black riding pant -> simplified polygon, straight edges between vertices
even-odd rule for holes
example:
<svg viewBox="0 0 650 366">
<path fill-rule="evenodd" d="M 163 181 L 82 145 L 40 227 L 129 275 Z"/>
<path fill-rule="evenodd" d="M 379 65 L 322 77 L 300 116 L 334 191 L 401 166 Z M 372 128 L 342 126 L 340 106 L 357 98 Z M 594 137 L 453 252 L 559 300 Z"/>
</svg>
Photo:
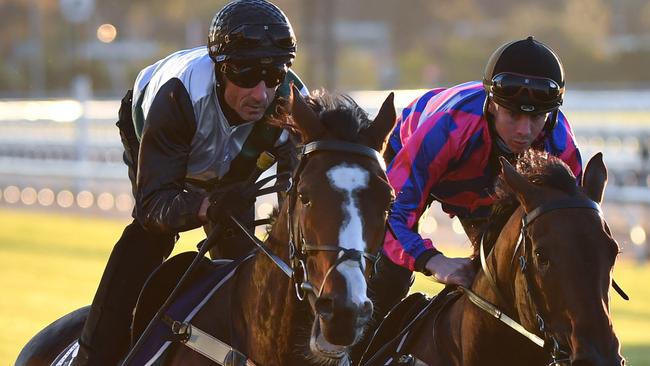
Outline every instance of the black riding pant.
<svg viewBox="0 0 650 366">
<path fill-rule="evenodd" d="M 80 350 L 72 366 L 90 365 L 94 366 L 115 365 L 126 355 L 131 343 L 130 330 L 132 314 L 142 287 L 149 276 L 172 251 L 176 238 L 176 234 L 155 234 L 146 230 L 135 220 L 124 229 L 122 235 L 114 247 L 103 274 L 80 338 Z M 127 165 L 133 191 L 135 196 L 139 144 L 131 117 L 132 92 L 128 91 L 122 100 L 117 124 L 125 151 L 124 160 Z M 247 253 L 253 248 L 253 244 L 237 231 L 230 230 L 223 235 L 211 252 L 212 257 L 235 259 Z M 255 210 L 252 209 L 241 217 L 244 222 L 252 222 Z"/>
<path fill-rule="evenodd" d="M 135 220 L 126 227 L 121 237 L 114 247 L 109 259 L 92 303 L 91 308 L 80 338 L 80 351 L 72 365 L 114 366 L 124 357 L 130 346 L 130 327 L 132 319 L 132 313 L 141 289 L 148 277 L 171 251 L 175 241 L 175 235 L 159 235 L 148 232 Z"/>
</svg>

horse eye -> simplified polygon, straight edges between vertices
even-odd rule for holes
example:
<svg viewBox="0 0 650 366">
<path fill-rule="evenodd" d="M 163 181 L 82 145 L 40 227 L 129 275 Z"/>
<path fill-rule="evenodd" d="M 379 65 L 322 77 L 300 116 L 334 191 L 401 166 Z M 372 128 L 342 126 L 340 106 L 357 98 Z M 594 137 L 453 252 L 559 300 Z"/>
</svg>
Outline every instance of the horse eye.
<svg viewBox="0 0 650 366">
<path fill-rule="evenodd" d="M 541 265 L 545 266 L 549 264 L 549 259 L 547 255 L 543 249 L 536 249 L 535 251 L 535 255 L 538 263 Z"/>
<path fill-rule="evenodd" d="M 306 194 L 300 193 L 299 192 L 299 196 L 298 194 L 300 200 L 303 205 L 310 205 L 310 201 L 308 196 Z"/>
</svg>

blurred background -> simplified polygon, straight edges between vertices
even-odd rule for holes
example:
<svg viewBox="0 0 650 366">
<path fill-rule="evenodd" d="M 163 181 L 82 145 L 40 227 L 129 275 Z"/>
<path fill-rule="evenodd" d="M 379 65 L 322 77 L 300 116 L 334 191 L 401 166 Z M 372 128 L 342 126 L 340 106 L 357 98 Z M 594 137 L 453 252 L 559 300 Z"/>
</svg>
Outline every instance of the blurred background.
<svg viewBox="0 0 650 366">
<path fill-rule="evenodd" d="M 133 203 L 115 122 L 120 98 L 131 86 L 139 70 L 174 51 L 205 44 L 209 21 L 226 1 L 152 0 L 0 0 L 0 290 L 0 321 L 8 331 L 0 333 L 0 364 L 12 364 L 22 345 L 41 328 L 71 310 L 90 303 L 110 250 L 128 221 Z M 650 12 L 648 0 L 549 0 L 545 2 L 501 0 L 404 0 L 277 0 L 292 22 L 298 39 L 298 54 L 294 67 L 310 88 L 324 88 L 349 93 L 372 114 L 389 91 L 397 91 L 396 106 L 402 108 L 426 89 L 480 79 L 488 56 L 500 44 L 531 35 L 553 47 L 564 63 L 568 80 L 564 111 L 573 125 L 585 160 L 602 150 L 611 173 L 604 204 L 605 216 L 623 250 L 614 275 L 633 300 L 625 303 L 613 295 L 614 324 L 631 365 L 650 365 L 650 291 L 645 283 L 650 277 L 648 234 L 650 225 Z M 424 218 L 420 229 L 448 252 L 464 254 L 469 249 L 459 222 L 447 218 L 435 205 Z M 192 250 L 202 235 L 201 230 L 182 235 L 177 251 Z M 273 206 L 273 200 L 258 201 L 258 216 L 266 216 Z M 427 280 L 418 279 L 418 289 L 436 290 Z"/>
</svg>

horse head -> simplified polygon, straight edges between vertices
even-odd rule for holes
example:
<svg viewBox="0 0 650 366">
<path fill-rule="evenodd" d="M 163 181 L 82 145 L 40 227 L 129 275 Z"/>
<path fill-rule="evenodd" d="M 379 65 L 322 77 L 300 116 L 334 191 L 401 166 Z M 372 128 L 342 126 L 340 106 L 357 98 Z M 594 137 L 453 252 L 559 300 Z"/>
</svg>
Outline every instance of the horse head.
<svg viewBox="0 0 650 366">
<path fill-rule="evenodd" d="M 503 159 L 503 181 L 524 211 L 512 217 L 518 220 L 510 234 L 511 249 L 507 259 L 510 263 L 500 262 L 497 266 L 520 266 L 511 270 L 510 276 L 515 285 L 511 293 L 515 300 L 515 307 L 522 324 L 529 330 L 537 330 L 545 340 L 546 348 L 558 364 L 565 363 L 572 365 L 625 365 L 620 353 L 620 345 L 611 324 L 609 289 L 612 283 L 612 270 L 620 249 L 605 221 L 600 207 L 607 178 L 607 171 L 600 153 L 592 158 L 585 169 L 581 187 L 576 184 L 575 178 L 567 167 L 558 159 L 539 153 L 530 153 L 518 165 L 520 172 Z"/>
<path fill-rule="evenodd" d="M 392 190 L 388 182 L 380 153 L 395 122 L 395 112 L 392 92 L 386 99 L 376 118 L 372 122 L 363 110 L 349 97 L 315 93 L 304 99 L 294 90 L 291 103 L 294 127 L 302 137 L 303 151 L 286 204 L 286 216 L 293 276 L 298 298 L 308 300 L 314 318 L 309 344 L 312 355 L 321 360 L 339 359 L 346 355 L 347 348 L 359 340 L 372 314 L 373 306 L 367 295 L 367 280 L 374 267 L 374 259 L 382 245 L 386 217 L 392 197 Z"/>
</svg>

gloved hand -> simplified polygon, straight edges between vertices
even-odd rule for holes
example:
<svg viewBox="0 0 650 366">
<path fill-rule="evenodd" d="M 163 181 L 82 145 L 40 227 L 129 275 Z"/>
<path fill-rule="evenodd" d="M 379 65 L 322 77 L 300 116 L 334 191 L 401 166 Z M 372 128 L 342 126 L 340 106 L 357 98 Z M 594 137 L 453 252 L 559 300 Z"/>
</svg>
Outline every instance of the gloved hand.
<svg viewBox="0 0 650 366">
<path fill-rule="evenodd" d="M 425 265 L 426 269 L 430 272 L 437 281 L 444 284 L 454 284 L 470 288 L 473 282 L 476 272 L 475 268 L 470 258 L 453 258 L 447 257 L 440 253 L 430 258 Z"/>
<path fill-rule="evenodd" d="M 254 205 L 255 201 L 255 188 L 249 182 L 240 182 L 217 187 L 211 192 L 209 197 L 210 205 L 207 211 L 207 217 L 213 222 L 223 223 L 226 218 L 230 215 L 237 217 L 242 215 Z"/>
</svg>

